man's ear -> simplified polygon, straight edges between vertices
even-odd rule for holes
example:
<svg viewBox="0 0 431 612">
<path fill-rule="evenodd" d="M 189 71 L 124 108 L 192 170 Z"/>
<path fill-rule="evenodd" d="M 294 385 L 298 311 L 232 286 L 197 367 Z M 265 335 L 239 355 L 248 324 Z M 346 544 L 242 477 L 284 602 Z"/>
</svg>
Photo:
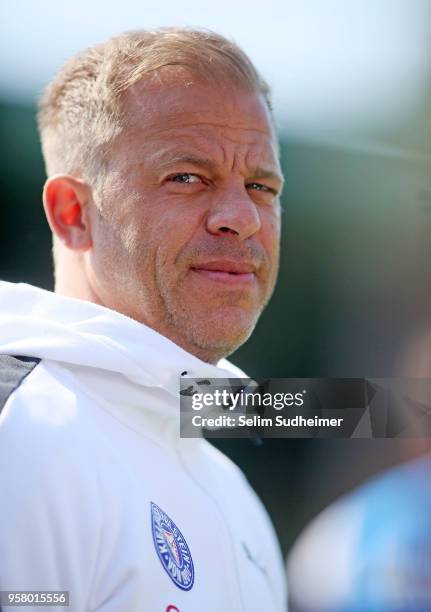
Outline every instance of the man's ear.
<svg viewBox="0 0 431 612">
<path fill-rule="evenodd" d="M 46 181 L 43 192 L 43 203 L 46 216 L 52 231 L 69 249 L 85 251 L 92 247 L 92 242 L 89 219 L 88 206 L 91 200 L 91 188 L 84 180 L 66 175 L 55 175 Z"/>
</svg>

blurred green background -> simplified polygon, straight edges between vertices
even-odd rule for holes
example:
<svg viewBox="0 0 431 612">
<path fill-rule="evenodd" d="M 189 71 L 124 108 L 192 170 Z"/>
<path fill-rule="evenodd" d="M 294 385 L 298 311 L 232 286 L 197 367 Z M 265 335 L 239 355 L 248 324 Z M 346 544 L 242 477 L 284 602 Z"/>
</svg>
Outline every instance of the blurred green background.
<svg viewBox="0 0 431 612">
<path fill-rule="evenodd" d="M 20 0 L 2 3 L 0 115 L 0 191 L 0 279 L 52 288 L 51 239 L 40 201 L 45 176 L 35 123 L 35 101 L 41 88 L 61 63 L 78 49 L 125 29 L 162 25 L 197 24 L 234 36 L 274 85 L 276 119 L 279 124 L 283 166 L 285 175 L 282 260 L 277 290 L 250 340 L 231 359 L 252 377 L 387 377 L 402 374 L 407 352 L 411 355 L 408 372 L 415 374 L 415 345 L 431 331 L 431 3 L 420 0 L 386 0 L 345 3 L 330 0 L 308 3 L 269 1 L 264 11 L 257 2 L 239 2 L 223 11 L 188 0 L 179 8 L 168 0 L 150 9 L 130 0 L 121 8 L 101 2 L 65 5 L 62 15 L 46 0 L 36 6 Z M 258 446 L 247 440 L 218 440 L 213 442 L 241 466 L 271 513 L 285 553 L 306 523 L 330 502 L 375 472 L 431 447 L 428 441 L 358 440 L 266 440 Z"/>
</svg>

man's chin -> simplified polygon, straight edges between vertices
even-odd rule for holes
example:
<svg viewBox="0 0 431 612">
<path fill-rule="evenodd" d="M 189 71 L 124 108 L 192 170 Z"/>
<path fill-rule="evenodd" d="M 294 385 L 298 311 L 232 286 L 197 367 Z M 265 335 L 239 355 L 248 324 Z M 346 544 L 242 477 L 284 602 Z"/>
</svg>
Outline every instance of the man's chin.
<svg viewBox="0 0 431 612">
<path fill-rule="evenodd" d="M 226 356 L 232 353 L 244 343 L 250 336 L 257 322 L 257 316 L 252 316 L 243 309 L 236 307 L 225 307 L 216 313 L 208 313 L 205 317 L 200 317 L 199 321 L 195 320 L 193 326 L 189 331 L 193 337 L 194 343 L 201 348 L 209 351 L 213 351 L 222 357 Z"/>
</svg>

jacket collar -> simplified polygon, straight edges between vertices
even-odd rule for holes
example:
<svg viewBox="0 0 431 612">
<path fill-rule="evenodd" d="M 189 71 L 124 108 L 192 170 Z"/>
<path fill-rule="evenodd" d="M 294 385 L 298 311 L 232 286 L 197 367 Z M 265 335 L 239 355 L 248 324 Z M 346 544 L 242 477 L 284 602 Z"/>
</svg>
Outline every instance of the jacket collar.
<svg viewBox="0 0 431 612">
<path fill-rule="evenodd" d="M 0 353 L 15 355 L 24 355 L 116 372 L 139 385 L 161 387 L 176 395 L 179 391 L 179 380 L 182 372 L 191 377 L 224 378 L 247 377 L 244 373 L 224 359 L 215 366 L 202 361 L 152 329 L 126 316 L 102 306 L 81 300 L 62 296 L 27 284 L 0 283 Z"/>
</svg>

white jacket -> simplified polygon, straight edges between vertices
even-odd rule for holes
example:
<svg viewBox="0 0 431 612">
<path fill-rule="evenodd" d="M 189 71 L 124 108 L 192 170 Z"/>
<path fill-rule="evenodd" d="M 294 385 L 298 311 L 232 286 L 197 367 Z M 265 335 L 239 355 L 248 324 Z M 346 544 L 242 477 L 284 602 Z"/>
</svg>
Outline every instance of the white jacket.
<svg viewBox="0 0 431 612">
<path fill-rule="evenodd" d="M 193 377 L 246 376 L 224 359 L 216 367 L 201 361 L 151 329 L 109 309 L 21 284 L 0 283 L 0 354 L 42 358 L 8 397 L 0 413 L 0 590 L 70 591 L 70 607 L 49 607 L 52 611 L 85 612 L 285 612 L 286 604 L 283 567 L 276 538 L 266 513 L 239 469 L 205 440 L 179 438 L 179 381 L 182 371 Z M 31 612 L 36 608 L 23 606 L 20 610 Z M 2 605 L 2 612 L 17 609 Z M 275 466 L 266 466 L 269 474 Z"/>
</svg>

